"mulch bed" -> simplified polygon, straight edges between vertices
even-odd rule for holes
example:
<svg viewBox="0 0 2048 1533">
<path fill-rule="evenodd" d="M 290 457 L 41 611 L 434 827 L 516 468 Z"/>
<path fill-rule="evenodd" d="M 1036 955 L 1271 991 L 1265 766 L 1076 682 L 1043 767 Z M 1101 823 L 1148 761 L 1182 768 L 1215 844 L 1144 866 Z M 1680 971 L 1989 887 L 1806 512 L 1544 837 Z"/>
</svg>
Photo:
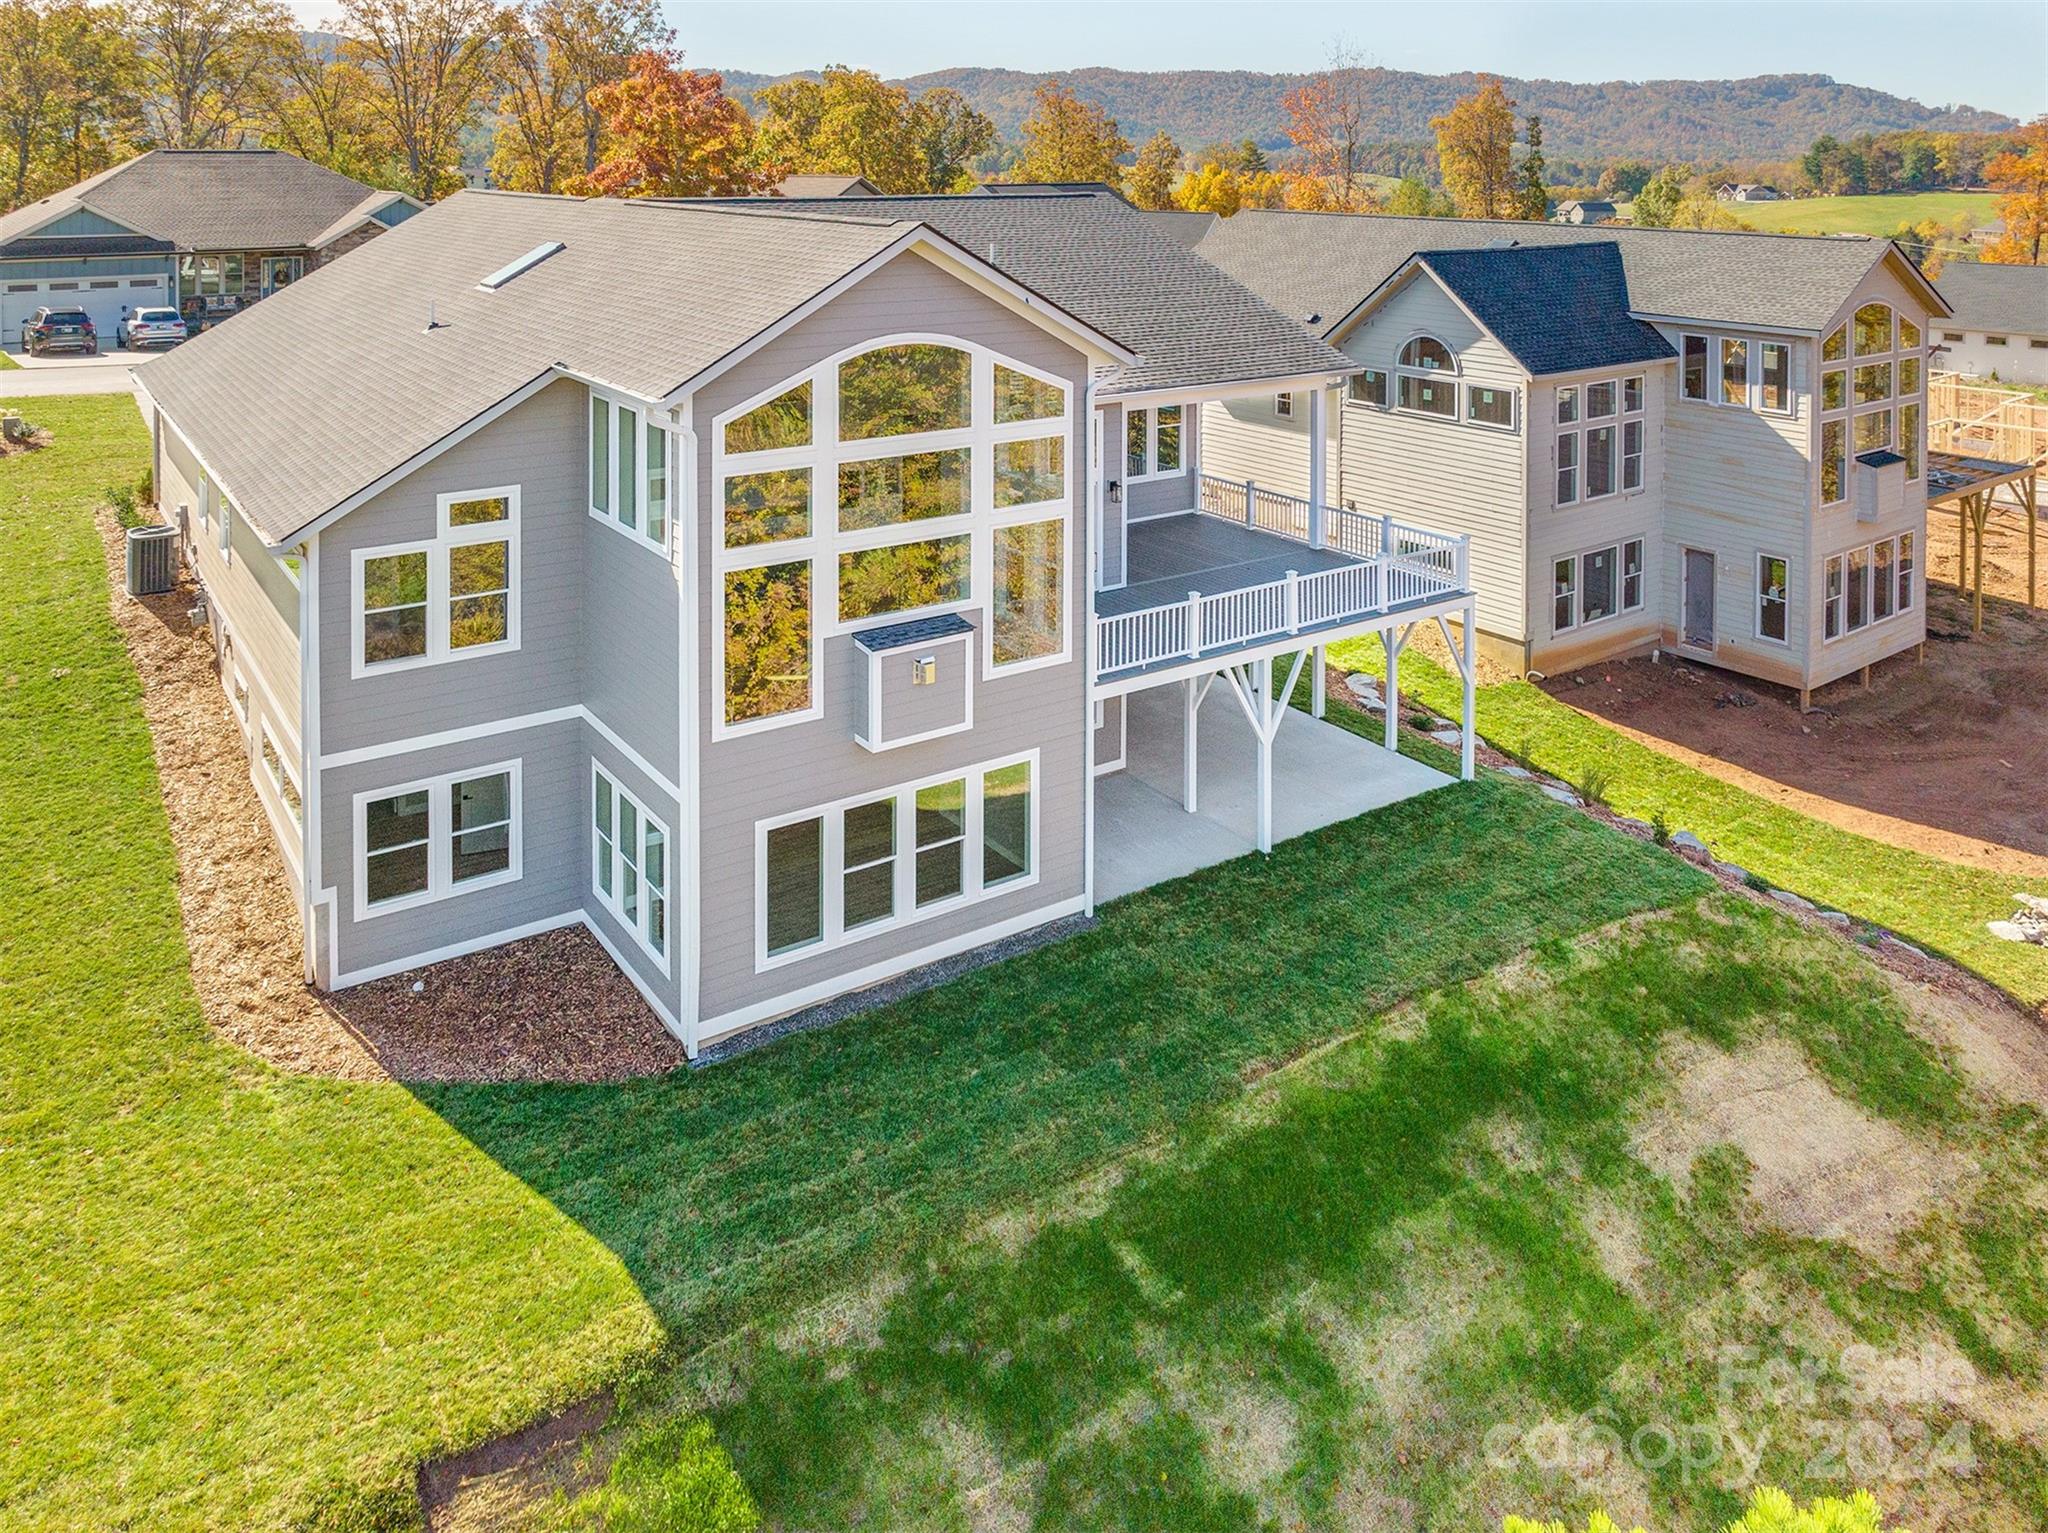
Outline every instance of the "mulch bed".
<svg viewBox="0 0 2048 1533">
<path fill-rule="evenodd" d="M 579 928 L 546 934 L 327 996 L 304 984 L 301 930 L 292 883 L 251 780 L 244 741 L 219 680 L 209 642 L 186 619 L 199 594 L 187 576 L 167 595 L 130 600 L 123 587 L 123 531 L 104 510 L 97 523 L 107 556 L 113 613 L 139 675 L 178 866 L 179 897 L 195 985 L 207 1023 L 222 1037 L 280 1068 L 300 1073 L 355 1080 L 599 1082 L 663 1072 L 684 1064 L 684 1054 L 594 939 Z"/>
</svg>

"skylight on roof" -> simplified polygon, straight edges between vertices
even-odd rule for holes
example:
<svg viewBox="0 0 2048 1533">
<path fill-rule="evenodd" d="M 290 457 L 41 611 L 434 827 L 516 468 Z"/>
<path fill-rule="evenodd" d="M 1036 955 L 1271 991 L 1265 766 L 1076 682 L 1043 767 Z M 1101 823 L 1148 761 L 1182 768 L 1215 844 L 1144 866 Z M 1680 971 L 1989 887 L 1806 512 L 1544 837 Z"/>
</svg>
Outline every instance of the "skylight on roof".
<svg viewBox="0 0 2048 1533">
<path fill-rule="evenodd" d="M 521 274 L 566 247 L 559 241 L 551 241 L 535 247 L 480 281 L 477 287 L 484 291 L 494 291 L 504 286 Z"/>
</svg>

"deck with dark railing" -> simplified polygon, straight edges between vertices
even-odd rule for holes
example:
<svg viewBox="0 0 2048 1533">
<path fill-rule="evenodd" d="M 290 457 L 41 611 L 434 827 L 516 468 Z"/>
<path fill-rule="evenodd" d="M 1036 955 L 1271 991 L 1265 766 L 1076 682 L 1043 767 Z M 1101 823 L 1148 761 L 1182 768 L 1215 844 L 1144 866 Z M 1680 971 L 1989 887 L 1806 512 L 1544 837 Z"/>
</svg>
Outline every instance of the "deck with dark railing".
<svg viewBox="0 0 2048 1533">
<path fill-rule="evenodd" d="M 1323 547 L 1312 546 L 1308 502 L 1237 482 L 1203 476 L 1201 510 L 1191 514 L 1140 522 L 1128 528 L 1128 584 L 1095 594 L 1097 676 L 1106 679 L 1173 667 L 1297 634 L 1312 634 L 1466 594 L 1470 556 L 1465 538 L 1328 506 L 1322 510 Z"/>
</svg>

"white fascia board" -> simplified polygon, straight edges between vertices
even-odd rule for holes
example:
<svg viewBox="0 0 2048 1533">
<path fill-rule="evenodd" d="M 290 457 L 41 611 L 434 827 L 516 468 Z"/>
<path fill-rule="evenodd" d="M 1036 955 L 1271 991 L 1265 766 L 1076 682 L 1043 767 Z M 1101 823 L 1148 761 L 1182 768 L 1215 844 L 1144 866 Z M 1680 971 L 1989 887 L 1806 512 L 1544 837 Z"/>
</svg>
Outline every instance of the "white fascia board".
<svg viewBox="0 0 2048 1533">
<path fill-rule="evenodd" d="M 1340 386 L 1346 378 L 1365 370 L 1362 364 L 1348 368 L 1304 374 L 1288 374 L 1240 379 L 1194 388 L 1163 387 L 1122 394 L 1099 389 L 1096 396 L 1097 409 L 1112 405 L 1142 407 L 1157 403 L 1198 403 L 1280 392 L 1304 392 Z"/>
<path fill-rule="evenodd" d="M 1003 294 L 1012 309 L 1073 343 L 1080 342 L 1079 349 L 1108 361 L 1130 366 L 1142 359 L 1116 341 L 1094 330 L 951 242 L 944 241 L 926 226 L 918 223 L 861 263 L 708 366 L 679 383 L 658 403 L 671 408 L 712 382 L 908 250 L 923 249 L 961 265 L 964 271 Z"/>
</svg>

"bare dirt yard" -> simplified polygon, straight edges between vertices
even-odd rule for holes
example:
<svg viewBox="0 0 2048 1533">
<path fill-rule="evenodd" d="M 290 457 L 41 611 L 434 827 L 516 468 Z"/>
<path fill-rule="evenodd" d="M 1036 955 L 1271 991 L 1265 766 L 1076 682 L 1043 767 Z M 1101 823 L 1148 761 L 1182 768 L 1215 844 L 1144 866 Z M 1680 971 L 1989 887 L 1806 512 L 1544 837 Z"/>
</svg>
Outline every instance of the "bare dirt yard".
<svg viewBox="0 0 2048 1533">
<path fill-rule="evenodd" d="M 2048 876 L 2048 610 L 2030 612 L 2024 604 L 2024 532 L 2009 514 L 1987 541 L 1986 631 L 1972 634 L 1969 608 L 1953 586 L 1954 538 L 1933 537 L 1935 567 L 1926 586 L 1929 635 L 1923 654 L 1910 651 L 1876 666 L 1868 691 L 1849 678 L 1815 694 L 1815 712 L 1801 716 L 1793 691 L 1690 662 L 1636 660 L 1598 664 L 1555 676 L 1543 684 L 1549 694 L 1713 775 L 1842 828 L 1963 864 L 2028 877 Z"/>
</svg>

